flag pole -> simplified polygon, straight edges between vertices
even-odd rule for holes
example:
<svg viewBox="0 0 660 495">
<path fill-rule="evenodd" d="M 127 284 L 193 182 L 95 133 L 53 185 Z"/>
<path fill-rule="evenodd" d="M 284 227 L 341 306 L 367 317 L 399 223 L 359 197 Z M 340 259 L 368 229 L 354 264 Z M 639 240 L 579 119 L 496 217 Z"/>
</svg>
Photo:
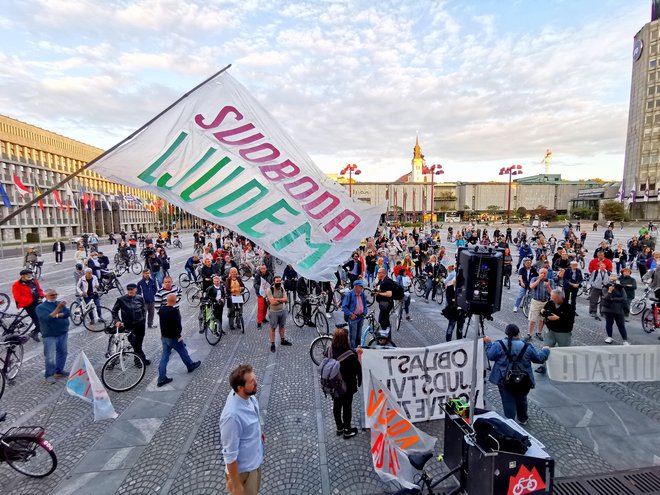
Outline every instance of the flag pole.
<svg viewBox="0 0 660 495">
<path fill-rule="evenodd" d="M 41 194 L 37 196 L 15 211 L 0 220 L 0 226 L 4 225 L 23 211 L 34 204 L 41 199 L 59 188 L 90 167 L 98 161 L 132 139 L 175 106 L 201 87 L 230 68 L 232 64 L 229 64 L 205 80 L 186 93 L 149 121 L 127 137 L 84 165 L 80 168 L 57 183 Z"/>
</svg>

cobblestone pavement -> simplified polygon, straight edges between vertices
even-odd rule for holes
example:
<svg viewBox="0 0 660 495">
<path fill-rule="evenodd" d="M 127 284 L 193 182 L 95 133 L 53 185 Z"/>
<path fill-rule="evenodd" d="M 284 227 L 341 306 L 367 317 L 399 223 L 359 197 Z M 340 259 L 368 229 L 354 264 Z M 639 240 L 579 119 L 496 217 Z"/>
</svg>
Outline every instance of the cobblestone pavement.
<svg viewBox="0 0 660 495">
<path fill-rule="evenodd" d="M 46 437 L 52 440 L 60 462 L 56 471 L 46 479 L 31 480 L 0 464 L 0 493 L 25 494 L 213 494 L 225 491 L 224 467 L 220 449 L 218 419 L 229 390 L 227 375 L 237 364 L 250 362 L 258 372 L 260 402 L 267 441 L 262 494 L 381 494 L 387 487 L 375 475 L 371 466 L 368 430 L 349 440 L 336 436 L 330 401 L 320 391 L 315 367 L 309 358 L 309 345 L 316 335 L 314 330 L 287 324 L 287 335 L 295 345 L 270 353 L 265 328 L 256 329 L 254 294 L 246 307 L 246 334 L 230 330 L 214 348 L 198 333 L 195 310 L 182 302 L 186 342 L 193 357 L 203 360 L 203 366 L 190 375 L 174 355 L 168 367 L 175 382 L 162 388 L 155 387 L 160 349 L 158 330 L 149 330 L 145 345 L 147 355 L 154 361 L 141 384 L 127 393 L 110 393 L 119 419 L 93 423 L 92 407 L 64 391 L 64 384 L 45 385 L 41 344 L 27 343 L 24 365 L 14 384 L 9 384 L 0 402 L 0 409 L 9 412 L 5 427 L 36 424 L 46 427 Z M 660 461 L 660 383 L 557 384 L 537 376 L 537 387 L 530 395 L 530 422 L 525 428 L 547 446 L 556 458 L 558 476 L 571 476 L 647 466 Z M 415 301 L 412 306 L 413 322 L 405 322 L 392 338 L 400 346 L 423 346 L 444 341 L 445 320 L 440 314 L 440 305 Z M 69 339 L 70 361 L 83 349 L 99 373 L 104 359 L 106 336 L 93 334 L 80 327 L 72 329 Z M 604 336 L 604 324 L 587 317 L 586 300 L 580 299 L 573 342 L 578 345 L 600 345 Z M 48 252 L 42 287 L 54 286 L 67 299 L 73 294 L 71 262 L 55 266 Z M 486 334 L 498 338 L 506 324 L 513 321 L 524 329 L 526 322 L 522 313 L 511 313 L 516 288 L 504 292 L 502 308 L 486 326 Z M 0 291 L 8 292 L 18 270 L 18 259 L 0 259 Z M 643 333 L 638 317 L 629 323 L 630 340 L 635 344 L 658 344 L 657 335 Z M 419 424 L 422 429 L 438 437 L 437 452 L 442 452 L 442 421 Z M 171 251 L 174 274 L 178 275 L 190 248 Z M 488 384 L 486 395 L 487 406 L 501 410 L 498 391 Z M 354 401 L 353 424 L 363 425 L 359 393 Z M 443 464 L 433 460 L 428 465 L 435 474 L 443 473 Z M 113 305 L 115 293 L 103 297 L 104 306 Z M 602 234 L 589 239 L 588 245 L 594 247 Z M 123 276 L 124 283 L 137 277 Z"/>
</svg>

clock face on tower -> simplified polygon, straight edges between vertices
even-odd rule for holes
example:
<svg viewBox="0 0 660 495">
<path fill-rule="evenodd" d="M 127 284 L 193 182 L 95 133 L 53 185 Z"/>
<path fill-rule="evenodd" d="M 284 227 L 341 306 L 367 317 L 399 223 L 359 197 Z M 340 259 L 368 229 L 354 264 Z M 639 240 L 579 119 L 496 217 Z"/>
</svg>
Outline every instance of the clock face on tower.
<svg viewBox="0 0 660 495">
<path fill-rule="evenodd" d="M 641 39 L 636 39 L 634 43 L 633 51 L 632 55 L 634 60 L 637 61 L 640 57 L 642 53 L 643 48 L 643 44 Z"/>
</svg>

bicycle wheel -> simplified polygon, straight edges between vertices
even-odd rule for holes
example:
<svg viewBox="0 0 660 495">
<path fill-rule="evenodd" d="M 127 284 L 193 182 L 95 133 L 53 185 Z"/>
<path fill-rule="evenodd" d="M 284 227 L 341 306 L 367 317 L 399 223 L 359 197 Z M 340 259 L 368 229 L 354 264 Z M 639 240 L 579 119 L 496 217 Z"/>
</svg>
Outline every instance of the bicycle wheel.
<svg viewBox="0 0 660 495">
<path fill-rule="evenodd" d="M 508 276 L 504 276 L 504 286 L 508 289 L 510 289 L 510 277 Z"/>
<path fill-rule="evenodd" d="M 248 289 L 244 287 L 242 291 L 242 295 L 244 300 L 244 303 L 246 303 L 249 301 L 251 294 L 251 293 Z"/>
<path fill-rule="evenodd" d="M 579 263 L 580 269 L 584 270 L 585 266 L 585 262 L 583 258 L 582 257 L 579 261 Z"/>
<path fill-rule="evenodd" d="M 8 295 L 4 293 L 0 293 L 0 312 L 4 312 L 9 309 L 10 304 L 11 300 Z"/>
<path fill-rule="evenodd" d="M 206 322 L 205 315 L 205 311 L 203 308 L 198 315 L 198 325 L 199 333 L 205 333 L 206 327 L 207 327 Z"/>
<path fill-rule="evenodd" d="M 367 302 L 367 306 L 370 307 L 374 304 L 376 295 L 375 297 L 374 291 L 368 288 L 364 288 L 363 291 L 365 295 Z"/>
<path fill-rule="evenodd" d="M 136 261 L 131 264 L 130 268 L 133 274 L 138 275 L 142 273 L 142 264 L 139 262 Z"/>
<path fill-rule="evenodd" d="M 116 392 L 122 392 L 130 390 L 139 384 L 145 375 L 146 369 L 143 359 L 133 351 L 121 351 L 112 356 L 104 363 L 101 374 L 103 384 L 109 389 Z"/>
<path fill-rule="evenodd" d="M 293 306 L 291 313 L 292 318 L 294 323 L 297 327 L 302 328 L 305 322 L 302 312 L 302 306 L 300 302 L 296 302 Z"/>
<path fill-rule="evenodd" d="M 42 267 L 38 265 L 34 268 L 34 278 L 38 280 L 41 279 L 42 273 Z"/>
<path fill-rule="evenodd" d="M 401 321 L 403 317 L 403 310 L 404 302 L 402 299 L 401 301 L 397 301 L 393 309 L 395 318 L 394 325 L 394 326 L 398 332 L 399 331 L 401 323 Z"/>
<path fill-rule="evenodd" d="M 416 277 L 413 281 L 413 288 L 414 292 L 417 297 L 421 297 L 424 293 L 426 288 L 425 283 L 421 282 L 423 281 Z"/>
<path fill-rule="evenodd" d="M 643 312 L 641 317 L 643 330 L 647 333 L 651 333 L 655 331 L 655 324 L 654 317 L 652 309 L 647 308 Z"/>
<path fill-rule="evenodd" d="M 26 436 L 12 435 L 3 439 L 3 443 L 7 444 L 4 448 L 5 460 L 13 469 L 22 474 L 35 478 L 41 478 L 49 475 L 57 468 L 57 458 L 50 443 L 40 438 L 33 436 Z"/>
<path fill-rule="evenodd" d="M 310 346 L 310 356 L 314 364 L 318 366 L 326 355 L 327 349 L 331 347 L 332 343 L 332 337 L 328 335 L 321 335 L 312 342 Z"/>
<path fill-rule="evenodd" d="M 646 299 L 647 298 L 643 297 L 641 298 L 635 299 L 631 302 L 630 313 L 633 315 L 637 315 L 641 313 L 646 309 Z"/>
<path fill-rule="evenodd" d="M 72 323 L 76 326 L 78 326 L 82 324 L 83 317 L 82 312 L 81 304 L 75 300 L 69 307 L 70 313 L 70 318 Z"/>
<path fill-rule="evenodd" d="M 222 335 L 222 329 L 218 321 L 214 319 L 211 323 L 211 325 L 206 325 L 205 332 L 205 336 L 207 341 L 210 345 L 214 345 L 218 344 L 221 339 Z"/>
<path fill-rule="evenodd" d="M 321 311 L 317 311 L 314 320 L 316 331 L 319 336 L 324 335 L 329 335 L 329 323 L 327 317 Z"/>
<path fill-rule="evenodd" d="M 194 287 L 189 288 L 186 294 L 186 298 L 188 302 L 191 307 L 197 307 L 200 305 L 202 292 L 200 288 L 196 286 L 192 286 Z"/>
<path fill-rule="evenodd" d="M 178 280 L 179 282 L 179 286 L 184 289 L 189 287 L 191 283 L 191 281 L 187 273 L 181 273 L 179 276 Z"/>
<path fill-rule="evenodd" d="M 83 326 L 88 330 L 92 332 L 101 332 L 112 326 L 113 318 L 111 310 L 102 306 L 99 308 L 100 312 L 100 317 L 96 307 L 94 307 L 83 315 Z"/>
<path fill-rule="evenodd" d="M 525 297 L 523 300 L 522 305 L 522 311 L 525 317 L 528 317 L 529 313 L 530 298 L 529 297 Z"/>
<path fill-rule="evenodd" d="M 4 358 L 0 358 L 1 367 L 5 374 L 8 380 L 13 380 L 18 374 L 22 364 L 24 353 L 23 344 L 12 344 L 7 347 L 7 351 Z"/>
<path fill-rule="evenodd" d="M 440 305 L 442 305 L 444 301 L 444 288 L 441 283 L 437 288 L 436 295 L 436 302 Z"/>
<path fill-rule="evenodd" d="M 5 388 L 5 384 L 6 380 L 3 372 L 0 369 L 0 398 L 2 398 Z"/>
<path fill-rule="evenodd" d="M 240 268 L 240 272 L 241 278 L 244 282 L 248 280 L 252 277 L 252 272 L 249 266 L 243 264 Z"/>
<path fill-rule="evenodd" d="M 117 277 L 115 277 L 113 281 L 113 287 L 117 289 L 121 296 L 122 294 L 122 297 L 125 293 L 125 290 L 123 286 Z"/>
</svg>

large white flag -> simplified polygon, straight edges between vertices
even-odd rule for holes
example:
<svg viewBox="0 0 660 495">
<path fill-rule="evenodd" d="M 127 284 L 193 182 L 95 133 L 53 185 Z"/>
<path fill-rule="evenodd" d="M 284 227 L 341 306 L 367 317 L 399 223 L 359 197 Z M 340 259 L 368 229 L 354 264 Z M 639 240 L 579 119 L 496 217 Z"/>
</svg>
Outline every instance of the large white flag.
<svg viewBox="0 0 660 495">
<path fill-rule="evenodd" d="M 229 227 L 251 239 L 285 261 L 293 264 L 299 273 L 315 280 L 333 280 L 336 266 L 344 261 L 365 236 L 372 236 L 387 205 L 371 206 L 350 199 L 342 187 L 330 180 L 280 127 L 248 91 L 225 71 L 212 79 L 184 98 L 134 137 L 97 161 L 91 168 L 111 180 L 155 194 L 193 214 Z"/>
</svg>

